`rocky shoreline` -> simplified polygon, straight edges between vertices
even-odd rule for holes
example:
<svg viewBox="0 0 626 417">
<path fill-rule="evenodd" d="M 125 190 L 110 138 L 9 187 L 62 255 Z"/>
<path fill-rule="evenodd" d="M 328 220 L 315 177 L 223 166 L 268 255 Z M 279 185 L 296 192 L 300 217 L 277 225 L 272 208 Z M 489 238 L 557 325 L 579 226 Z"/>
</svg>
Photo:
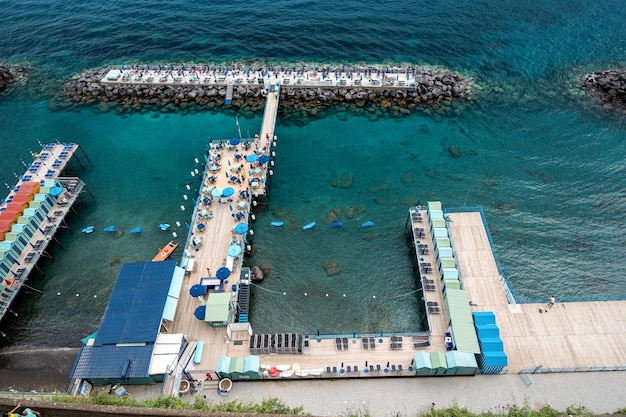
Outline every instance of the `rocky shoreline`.
<svg viewBox="0 0 626 417">
<path fill-rule="evenodd" d="M 181 84 L 137 83 L 105 83 L 101 81 L 111 68 L 106 67 L 87 71 L 76 77 L 63 88 L 59 101 L 53 107 L 69 108 L 86 104 L 96 106 L 99 110 L 124 112 L 139 111 L 147 107 L 162 113 L 169 113 L 192 108 L 214 110 L 231 109 L 244 114 L 260 114 L 263 110 L 267 92 L 262 84 L 247 84 L 234 86 L 231 106 L 225 105 L 226 85 Z M 377 118 L 387 113 L 392 116 L 407 114 L 416 108 L 434 108 L 456 100 L 466 100 L 470 94 L 472 81 L 447 70 L 415 69 L 416 85 L 411 87 L 299 86 L 281 86 L 281 116 L 314 117 L 330 106 L 344 106 L 346 111 L 369 114 L 371 118 Z M 401 69 L 396 74 L 406 74 Z"/>
<path fill-rule="evenodd" d="M 602 101 L 606 110 L 626 110 L 626 69 L 620 70 L 610 70 L 596 71 L 585 75 L 583 82 L 585 87 L 588 92 Z"/>
</svg>

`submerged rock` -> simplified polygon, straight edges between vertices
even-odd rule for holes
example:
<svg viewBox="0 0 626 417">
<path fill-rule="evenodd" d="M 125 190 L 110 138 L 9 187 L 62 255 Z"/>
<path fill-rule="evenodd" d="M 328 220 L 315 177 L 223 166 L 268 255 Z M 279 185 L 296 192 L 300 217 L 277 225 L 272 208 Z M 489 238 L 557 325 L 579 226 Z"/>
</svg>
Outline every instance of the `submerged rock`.
<svg viewBox="0 0 626 417">
<path fill-rule="evenodd" d="M 331 181 L 332 186 L 336 188 L 341 188 L 345 189 L 349 188 L 353 185 L 354 181 L 354 177 L 350 174 L 345 172 L 339 175 L 334 174 Z"/>
<path fill-rule="evenodd" d="M 328 262 L 324 264 L 324 269 L 326 270 L 327 276 L 332 276 L 337 275 L 340 273 L 340 269 L 338 263 L 336 262 Z"/>
</svg>

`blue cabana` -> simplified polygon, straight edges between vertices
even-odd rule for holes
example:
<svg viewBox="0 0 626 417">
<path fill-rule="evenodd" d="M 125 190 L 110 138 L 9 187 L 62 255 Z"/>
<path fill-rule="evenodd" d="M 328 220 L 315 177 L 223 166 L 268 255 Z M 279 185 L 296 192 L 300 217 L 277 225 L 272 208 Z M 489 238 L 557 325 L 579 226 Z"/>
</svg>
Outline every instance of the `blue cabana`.
<svg viewBox="0 0 626 417">
<path fill-rule="evenodd" d="M 218 362 L 216 370 L 217 373 L 221 379 L 226 378 L 231 378 L 230 371 L 230 366 L 231 358 L 226 356 L 221 356 L 218 358 Z"/>
<path fill-rule="evenodd" d="M 260 379 L 260 358 L 255 355 L 250 355 L 245 358 L 244 365 L 244 374 L 250 379 Z"/>
</svg>

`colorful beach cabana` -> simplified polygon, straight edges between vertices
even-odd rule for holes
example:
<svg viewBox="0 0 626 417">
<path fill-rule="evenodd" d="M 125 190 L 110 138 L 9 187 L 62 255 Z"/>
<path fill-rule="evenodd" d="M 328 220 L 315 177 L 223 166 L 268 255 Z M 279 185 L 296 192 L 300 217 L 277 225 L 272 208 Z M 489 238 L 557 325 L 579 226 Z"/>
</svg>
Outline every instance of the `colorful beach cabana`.
<svg viewBox="0 0 626 417">
<path fill-rule="evenodd" d="M 229 372 L 231 379 L 236 380 L 242 379 L 242 375 L 246 375 L 244 373 L 245 358 L 241 356 L 235 356 L 230 359 L 230 363 Z"/>
<path fill-rule="evenodd" d="M 415 352 L 414 358 L 414 362 L 415 368 L 414 367 L 415 375 L 420 376 L 426 376 L 431 374 L 432 370 L 432 366 L 430 354 L 427 352 Z"/>
<path fill-rule="evenodd" d="M 455 351 L 449 351 L 445 353 L 448 368 L 446 371 L 446 375 L 474 375 L 478 367 L 474 354 L 465 352 Z"/>
<path fill-rule="evenodd" d="M 227 327 L 231 313 L 231 308 L 230 304 L 231 298 L 231 293 L 210 293 L 207 300 L 206 307 L 205 317 L 204 321 L 210 323 L 212 327 L 216 328 L 223 327 Z"/>
<path fill-rule="evenodd" d="M 245 357 L 244 366 L 244 373 L 248 379 L 260 379 L 260 358 L 255 355 L 250 355 Z"/>
<path fill-rule="evenodd" d="M 447 368 L 447 363 L 445 353 L 437 351 L 438 352 L 430 352 L 431 370 L 430 375 L 445 375 Z"/>
<path fill-rule="evenodd" d="M 221 379 L 226 378 L 231 378 L 230 373 L 230 366 L 231 358 L 226 356 L 219 356 L 216 371 L 219 376 Z"/>
</svg>

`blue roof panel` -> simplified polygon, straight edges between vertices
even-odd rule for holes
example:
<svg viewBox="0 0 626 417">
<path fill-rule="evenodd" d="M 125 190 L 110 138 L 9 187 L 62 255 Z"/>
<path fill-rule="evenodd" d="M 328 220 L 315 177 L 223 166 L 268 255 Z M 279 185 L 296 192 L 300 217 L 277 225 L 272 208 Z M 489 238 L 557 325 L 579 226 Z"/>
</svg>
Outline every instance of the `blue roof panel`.
<svg viewBox="0 0 626 417">
<path fill-rule="evenodd" d="M 97 379 L 121 379 L 144 378 L 149 376 L 149 369 L 152 353 L 155 345 L 151 343 L 144 346 L 117 346 L 113 345 L 101 346 L 85 346 L 82 350 L 72 373 L 71 378 L 78 378 L 90 380 Z"/>
<path fill-rule="evenodd" d="M 154 342 L 158 333 L 170 284 L 176 265 L 176 261 L 164 261 L 162 262 L 147 262 L 123 264 L 98 331 L 94 346 L 100 346 L 121 343 L 131 343 Z"/>
</svg>

